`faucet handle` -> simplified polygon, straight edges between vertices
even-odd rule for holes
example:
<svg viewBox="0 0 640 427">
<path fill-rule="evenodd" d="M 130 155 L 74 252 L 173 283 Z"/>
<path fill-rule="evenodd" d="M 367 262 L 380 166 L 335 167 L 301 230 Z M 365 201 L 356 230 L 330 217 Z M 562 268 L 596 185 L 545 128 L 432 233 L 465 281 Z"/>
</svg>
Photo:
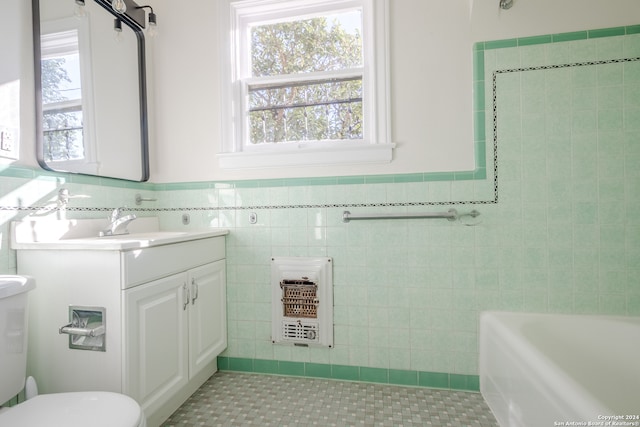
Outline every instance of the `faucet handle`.
<svg viewBox="0 0 640 427">
<path fill-rule="evenodd" d="M 123 207 L 118 207 L 113 210 L 110 215 L 110 219 L 112 222 L 118 219 L 119 218 L 121 214 L 123 209 L 126 209 Z"/>
</svg>

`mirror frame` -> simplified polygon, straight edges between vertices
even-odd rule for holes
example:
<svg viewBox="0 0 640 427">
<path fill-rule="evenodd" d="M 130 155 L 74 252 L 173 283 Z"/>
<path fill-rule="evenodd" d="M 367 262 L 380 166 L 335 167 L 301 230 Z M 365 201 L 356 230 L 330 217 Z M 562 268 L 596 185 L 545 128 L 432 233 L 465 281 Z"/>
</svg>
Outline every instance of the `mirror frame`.
<svg viewBox="0 0 640 427">
<path fill-rule="evenodd" d="M 115 18 L 119 18 L 123 23 L 133 31 L 136 37 L 138 50 L 138 92 L 140 111 L 140 127 L 141 175 L 139 179 L 84 173 L 78 172 L 57 170 L 47 165 L 44 159 L 44 145 L 43 122 L 41 53 L 40 6 L 40 0 L 32 0 L 33 53 L 34 57 L 35 100 L 36 120 L 36 156 L 39 166 L 49 171 L 95 176 L 139 182 L 147 182 L 150 176 L 149 159 L 149 141 L 146 78 L 146 61 L 145 42 L 143 30 L 144 26 L 144 12 L 141 8 L 135 12 L 142 13 L 142 29 L 137 21 L 141 20 L 138 16 L 119 15 L 113 11 L 109 0 L 91 0 L 103 7 L 107 12 Z M 125 0 L 129 9 L 133 2 L 129 0 Z"/>
</svg>

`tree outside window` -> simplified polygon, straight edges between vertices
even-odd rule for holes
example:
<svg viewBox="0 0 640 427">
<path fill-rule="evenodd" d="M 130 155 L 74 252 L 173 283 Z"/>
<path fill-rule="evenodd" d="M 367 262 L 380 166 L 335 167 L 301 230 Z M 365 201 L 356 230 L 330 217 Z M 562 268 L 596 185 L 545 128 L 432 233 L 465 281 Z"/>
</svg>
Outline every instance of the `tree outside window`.
<svg viewBox="0 0 640 427">
<path fill-rule="evenodd" d="M 81 92 L 78 43 L 78 36 L 75 30 L 57 33 L 47 34 L 42 37 L 42 44 L 43 58 L 41 62 L 42 96 L 43 107 L 44 161 L 49 162 L 84 159 L 82 96 Z"/>
<path fill-rule="evenodd" d="M 288 22 L 252 26 L 251 31 L 251 73 L 255 83 L 248 84 L 250 144 L 302 141 L 350 140 L 363 138 L 362 83 L 362 56 L 361 12 L 350 11 L 338 15 L 324 16 Z M 355 75 L 342 77 L 316 75 L 320 73 L 355 69 Z M 281 76 L 284 82 L 260 83 L 261 77 Z M 287 81 L 288 77 L 307 73 L 313 77 L 302 80 Z M 352 31 L 348 32 L 342 22 L 350 22 L 353 26 Z"/>
</svg>

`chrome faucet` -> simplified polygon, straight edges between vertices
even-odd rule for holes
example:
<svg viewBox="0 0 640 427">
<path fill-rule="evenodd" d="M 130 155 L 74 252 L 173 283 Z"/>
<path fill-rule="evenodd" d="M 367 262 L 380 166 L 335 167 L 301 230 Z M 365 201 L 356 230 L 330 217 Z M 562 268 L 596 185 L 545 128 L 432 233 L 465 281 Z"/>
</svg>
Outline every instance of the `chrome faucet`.
<svg viewBox="0 0 640 427">
<path fill-rule="evenodd" d="M 137 218 L 135 214 L 131 214 L 122 216 L 122 211 L 126 208 L 121 207 L 113 210 L 109 217 L 110 221 L 108 228 L 99 232 L 99 237 L 118 235 L 122 235 L 130 233 L 127 228 L 128 224 Z"/>
</svg>

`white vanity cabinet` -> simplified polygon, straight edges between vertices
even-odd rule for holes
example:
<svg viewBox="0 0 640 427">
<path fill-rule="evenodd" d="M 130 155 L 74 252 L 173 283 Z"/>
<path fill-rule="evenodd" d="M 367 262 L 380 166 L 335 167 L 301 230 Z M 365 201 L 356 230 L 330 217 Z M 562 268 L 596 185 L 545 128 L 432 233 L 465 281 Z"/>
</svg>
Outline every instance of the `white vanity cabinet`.
<svg viewBox="0 0 640 427">
<path fill-rule="evenodd" d="M 30 328 L 28 374 L 34 375 L 43 393 L 71 391 L 98 390 L 121 392 L 131 396 L 139 402 L 146 414 L 149 427 L 158 426 L 169 416 L 217 370 L 217 357 L 227 346 L 226 321 L 225 229 L 209 237 L 156 245 L 143 244 L 137 248 L 128 241 L 119 250 L 108 244 L 79 249 L 78 244 L 64 242 L 58 246 L 17 248 L 18 273 L 36 278 L 36 288 L 30 295 Z M 106 321 L 105 351 L 90 351 L 69 348 L 69 335 L 59 335 L 58 329 L 69 322 L 69 306 L 96 307 L 104 308 Z"/>
<path fill-rule="evenodd" d="M 124 392 L 142 403 L 145 412 L 157 414 L 166 419 L 175 409 L 175 405 L 168 404 L 177 390 L 183 388 L 204 371 L 206 378 L 212 374 L 207 368 L 226 347 L 226 313 L 218 301 L 226 301 L 225 286 L 225 261 L 219 260 L 184 272 L 159 279 L 124 291 L 124 323 L 128 325 L 125 335 L 125 371 L 131 375 L 125 375 Z"/>
</svg>

